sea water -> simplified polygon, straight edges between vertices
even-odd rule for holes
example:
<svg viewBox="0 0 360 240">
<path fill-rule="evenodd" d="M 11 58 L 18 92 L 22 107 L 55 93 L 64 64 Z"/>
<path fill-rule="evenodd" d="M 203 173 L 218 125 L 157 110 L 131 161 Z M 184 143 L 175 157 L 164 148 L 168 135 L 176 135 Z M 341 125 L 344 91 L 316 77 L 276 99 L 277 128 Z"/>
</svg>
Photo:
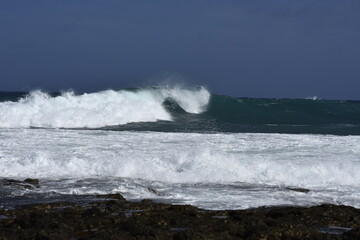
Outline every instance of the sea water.
<svg viewBox="0 0 360 240">
<path fill-rule="evenodd" d="M 0 99 L 0 177 L 18 179 L 39 178 L 42 186 L 34 191 L 18 188 L 0 187 L 1 206 L 19 205 L 24 198 L 31 202 L 37 202 L 47 199 L 98 194 L 119 193 L 129 200 L 153 199 L 157 201 L 178 204 L 190 204 L 207 209 L 239 209 L 263 206 L 286 205 L 297 205 L 306 206 L 323 203 L 342 204 L 360 207 L 360 103 L 353 101 L 335 101 L 312 99 L 251 99 L 212 95 L 203 87 L 189 89 L 177 88 L 147 88 L 115 91 L 111 90 L 89 94 L 61 93 L 49 94 L 38 91 L 30 93 L 2 93 Z"/>
</svg>

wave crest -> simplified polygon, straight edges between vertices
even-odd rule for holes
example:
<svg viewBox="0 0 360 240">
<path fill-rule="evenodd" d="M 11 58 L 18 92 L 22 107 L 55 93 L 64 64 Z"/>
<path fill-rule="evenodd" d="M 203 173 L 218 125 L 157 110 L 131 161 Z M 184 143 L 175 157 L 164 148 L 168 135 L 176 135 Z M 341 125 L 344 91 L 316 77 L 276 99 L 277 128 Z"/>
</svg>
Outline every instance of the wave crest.
<svg viewBox="0 0 360 240">
<path fill-rule="evenodd" d="M 158 120 L 172 121 L 170 113 L 164 108 L 163 103 L 166 99 L 170 98 L 177 102 L 179 106 L 187 112 L 197 114 L 205 110 L 210 98 L 210 94 L 205 88 L 187 89 L 172 87 L 174 88 L 148 88 L 133 90 L 122 90 L 118 91 L 110 90 L 86 94 L 76 95 L 72 92 L 67 92 L 56 97 L 52 97 L 48 94 L 41 91 L 35 91 L 16 102 L 0 102 L 0 128 L 25 128 L 32 127 L 55 128 L 95 128 L 116 125 L 121 125 L 133 122 L 154 122 Z"/>
</svg>

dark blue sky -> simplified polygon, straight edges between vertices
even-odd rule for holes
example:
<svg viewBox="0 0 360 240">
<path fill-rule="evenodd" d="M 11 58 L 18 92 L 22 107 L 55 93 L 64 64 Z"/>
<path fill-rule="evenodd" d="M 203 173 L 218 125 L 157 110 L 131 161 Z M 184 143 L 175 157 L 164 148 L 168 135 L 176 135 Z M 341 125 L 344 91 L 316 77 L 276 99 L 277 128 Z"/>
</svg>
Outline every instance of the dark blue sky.
<svg viewBox="0 0 360 240">
<path fill-rule="evenodd" d="M 185 81 L 190 85 L 206 85 L 212 92 L 234 96 L 257 97 L 284 97 L 291 98 L 316 96 L 329 99 L 360 99 L 360 0 L 233 0 L 212 1 L 192 0 L 175 1 L 171 0 L 81 0 L 1 0 L 0 5 L 0 91 L 42 89 L 50 91 L 69 89 L 80 91 L 94 91 L 110 88 L 117 89 L 127 87 L 156 84 L 169 76 L 179 82 Z"/>
</svg>

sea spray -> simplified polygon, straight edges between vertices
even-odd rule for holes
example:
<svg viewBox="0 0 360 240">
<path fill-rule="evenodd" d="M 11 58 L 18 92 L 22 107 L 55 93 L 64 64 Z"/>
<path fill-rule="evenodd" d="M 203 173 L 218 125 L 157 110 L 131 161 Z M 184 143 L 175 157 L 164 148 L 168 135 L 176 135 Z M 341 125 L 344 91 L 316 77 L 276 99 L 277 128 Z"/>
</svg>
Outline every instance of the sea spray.
<svg viewBox="0 0 360 240">
<path fill-rule="evenodd" d="M 95 128 L 116 125 L 121 125 L 134 122 L 155 122 L 159 120 L 171 121 L 173 116 L 164 108 L 163 103 L 166 99 L 170 98 L 177 102 L 186 112 L 193 113 L 200 113 L 204 111 L 209 100 L 211 94 L 203 87 L 194 89 L 166 88 L 149 88 L 134 90 L 122 90 L 118 91 L 110 90 L 99 92 L 79 95 L 69 92 L 53 97 L 46 93 L 39 91 L 32 92 L 27 96 L 15 102 L 0 102 L 0 128 L 26 128 L 30 127 L 53 128 Z"/>
</svg>

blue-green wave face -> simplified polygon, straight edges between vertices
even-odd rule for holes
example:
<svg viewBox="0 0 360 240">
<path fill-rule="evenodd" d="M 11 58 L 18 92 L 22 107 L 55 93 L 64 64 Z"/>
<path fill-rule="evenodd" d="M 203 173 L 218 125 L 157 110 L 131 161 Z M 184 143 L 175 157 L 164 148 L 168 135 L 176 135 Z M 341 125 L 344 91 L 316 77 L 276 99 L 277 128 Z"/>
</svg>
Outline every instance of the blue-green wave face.
<svg viewBox="0 0 360 240">
<path fill-rule="evenodd" d="M 323 134 L 354 135 L 360 135 L 360 101 L 348 101 L 309 99 L 274 99 L 240 98 L 211 94 L 204 88 L 149 87 L 116 91 L 111 90 L 94 93 L 77 95 L 73 93 L 53 94 L 47 94 L 39 91 L 30 93 L 0 93 L 0 128 L 27 128 L 31 127 L 48 128 L 71 128 L 116 130 L 121 131 L 128 130 L 147 131 L 182 132 L 250 132 L 273 133 L 300 133 Z"/>
</svg>

